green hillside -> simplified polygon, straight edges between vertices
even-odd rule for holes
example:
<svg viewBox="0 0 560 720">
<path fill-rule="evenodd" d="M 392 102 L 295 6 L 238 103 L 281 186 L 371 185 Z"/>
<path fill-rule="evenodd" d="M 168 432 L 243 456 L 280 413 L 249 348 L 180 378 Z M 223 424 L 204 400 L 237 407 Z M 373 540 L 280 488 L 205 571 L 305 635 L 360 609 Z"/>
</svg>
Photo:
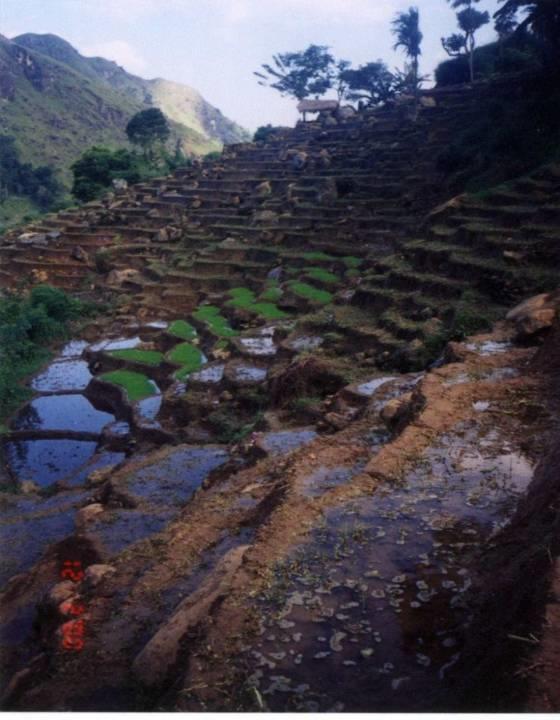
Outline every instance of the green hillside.
<svg viewBox="0 0 560 720">
<path fill-rule="evenodd" d="M 200 154 L 216 150 L 225 142 L 242 141 L 248 137 L 246 131 L 222 115 L 220 111 L 210 105 L 193 88 L 160 80 L 145 80 L 128 73 L 114 63 L 101 58 L 84 58 L 68 43 L 57 36 L 26 34 L 10 40 L 0 35 L 0 132 L 15 136 L 22 158 L 37 165 L 50 164 L 61 170 L 63 179 L 68 182 L 70 178 L 69 167 L 86 149 L 96 144 L 113 148 L 127 144 L 125 129 L 127 123 L 137 111 L 154 106 L 160 107 L 172 122 L 173 140 L 179 139 L 185 152 Z"/>
</svg>

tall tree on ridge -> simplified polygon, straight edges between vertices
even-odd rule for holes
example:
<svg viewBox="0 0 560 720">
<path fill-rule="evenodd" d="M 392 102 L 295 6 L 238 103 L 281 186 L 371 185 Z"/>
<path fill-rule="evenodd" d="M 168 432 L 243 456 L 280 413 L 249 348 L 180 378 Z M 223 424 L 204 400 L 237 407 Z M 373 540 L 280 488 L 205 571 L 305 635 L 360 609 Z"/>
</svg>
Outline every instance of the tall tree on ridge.
<svg viewBox="0 0 560 720">
<path fill-rule="evenodd" d="M 458 9 L 457 16 L 458 25 L 463 34 L 453 34 L 447 38 L 442 38 L 441 41 L 444 49 L 451 56 L 459 56 L 465 53 L 468 57 L 470 81 L 474 82 L 474 50 L 476 45 L 475 38 L 475 34 L 480 28 L 489 23 L 490 19 L 488 12 L 482 12 L 477 10 L 473 5 L 481 0 L 448 0 L 454 9 Z"/>
<path fill-rule="evenodd" d="M 396 39 L 393 49 L 403 48 L 407 57 L 411 60 L 410 71 L 411 69 L 411 85 L 413 86 L 415 96 L 417 95 L 419 75 L 419 57 L 421 53 L 421 44 L 423 36 L 419 26 L 419 10 L 415 7 L 410 7 L 408 12 L 398 12 L 392 23 L 392 33 L 395 35 Z"/>
</svg>

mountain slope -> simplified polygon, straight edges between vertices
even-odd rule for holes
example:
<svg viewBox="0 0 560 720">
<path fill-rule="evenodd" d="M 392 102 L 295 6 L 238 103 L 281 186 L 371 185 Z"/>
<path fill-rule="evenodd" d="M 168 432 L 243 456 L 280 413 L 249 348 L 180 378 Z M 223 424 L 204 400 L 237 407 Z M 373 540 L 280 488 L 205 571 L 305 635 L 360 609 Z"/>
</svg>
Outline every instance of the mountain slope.
<svg viewBox="0 0 560 720">
<path fill-rule="evenodd" d="M 128 73 L 113 62 L 100 58 L 85 58 L 66 41 L 54 35 L 25 34 L 11 40 L 0 35 L 0 132 L 14 136 L 24 159 L 35 164 L 50 164 L 62 170 L 64 179 L 69 178 L 69 165 L 89 147 L 98 144 L 114 147 L 126 144 L 125 125 L 135 113 L 148 107 L 158 106 L 170 117 L 174 139 L 180 140 L 184 151 L 200 154 L 218 149 L 223 142 L 234 142 L 246 139 L 246 132 L 205 101 L 195 89 L 162 80 L 145 80 Z"/>
</svg>

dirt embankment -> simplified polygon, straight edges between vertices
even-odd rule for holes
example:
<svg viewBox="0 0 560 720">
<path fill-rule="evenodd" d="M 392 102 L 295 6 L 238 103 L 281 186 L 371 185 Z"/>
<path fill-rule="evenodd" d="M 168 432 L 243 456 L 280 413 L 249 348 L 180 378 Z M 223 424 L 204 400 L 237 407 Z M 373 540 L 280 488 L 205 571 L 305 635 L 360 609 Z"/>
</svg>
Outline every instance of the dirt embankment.
<svg viewBox="0 0 560 720">
<path fill-rule="evenodd" d="M 540 398 L 551 422 L 540 439 L 543 452 L 527 495 L 510 523 L 481 558 L 482 575 L 473 595 L 480 597 L 467 648 L 456 674 L 458 709 L 476 711 L 488 710 L 503 711 L 558 712 L 560 708 L 560 685 L 558 681 L 560 662 L 560 324 L 558 321 L 530 365 L 530 370 L 541 386 Z"/>
</svg>

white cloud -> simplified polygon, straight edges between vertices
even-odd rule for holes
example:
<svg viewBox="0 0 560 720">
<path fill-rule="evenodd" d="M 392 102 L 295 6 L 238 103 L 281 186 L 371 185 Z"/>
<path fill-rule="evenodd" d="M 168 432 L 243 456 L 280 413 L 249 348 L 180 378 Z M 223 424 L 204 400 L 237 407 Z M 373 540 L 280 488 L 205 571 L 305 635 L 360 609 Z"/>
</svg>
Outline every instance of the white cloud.
<svg viewBox="0 0 560 720">
<path fill-rule="evenodd" d="M 121 40 L 113 40 L 80 47 L 80 51 L 87 56 L 98 56 L 109 60 L 113 60 L 130 72 L 140 74 L 148 68 L 148 63 L 134 47 L 128 42 Z"/>
</svg>

